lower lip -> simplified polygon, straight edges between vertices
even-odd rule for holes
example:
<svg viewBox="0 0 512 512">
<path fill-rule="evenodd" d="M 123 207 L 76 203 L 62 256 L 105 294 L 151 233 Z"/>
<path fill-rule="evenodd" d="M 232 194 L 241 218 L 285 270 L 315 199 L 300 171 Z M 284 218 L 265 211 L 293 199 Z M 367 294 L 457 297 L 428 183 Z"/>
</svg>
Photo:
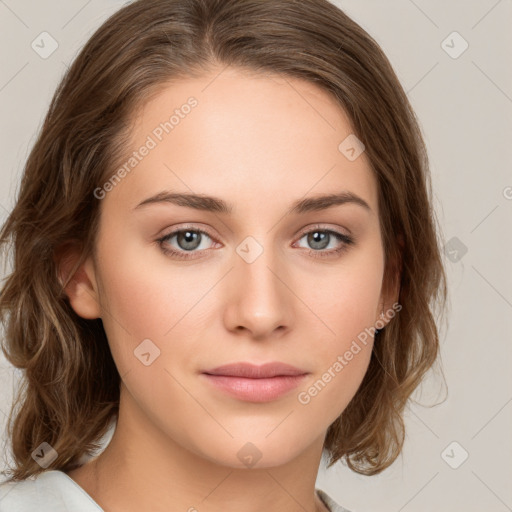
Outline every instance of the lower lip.
<svg viewBox="0 0 512 512">
<path fill-rule="evenodd" d="M 299 385 L 306 375 L 306 374 L 290 376 L 278 376 L 270 378 L 248 378 L 219 375 L 202 374 L 215 386 L 237 398 L 242 400 L 254 402 L 266 402 L 274 400 L 284 395 Z"/>
</svg>

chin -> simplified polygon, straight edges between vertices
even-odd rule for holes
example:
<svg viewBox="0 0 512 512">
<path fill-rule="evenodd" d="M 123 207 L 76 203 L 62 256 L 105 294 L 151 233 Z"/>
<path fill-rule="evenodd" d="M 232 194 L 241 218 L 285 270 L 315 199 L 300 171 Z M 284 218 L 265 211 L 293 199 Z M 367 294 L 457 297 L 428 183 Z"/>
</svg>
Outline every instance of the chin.
<svg viewBox="0 0 512 512">
<path fill-rule="evenodd" d="M 237 437 L 221 442 L 217 442 L 210 437 L 208 446 L 198 446 L 197 454 L 219 465 L 239 469 L 262 469 L 282 466 L 288 463 L 298 456 L 305 449 L 304 437 L 300 439 L 300 443 L 304 444 L 302 448 L 298 440 L 291 440 L 282 436 L 272 434 L 268 437 L 268 431 L 258 436 L 247 437 L 243 439 Z M 213 444 L 216 450 L 212 451 Z"/>
</svg>

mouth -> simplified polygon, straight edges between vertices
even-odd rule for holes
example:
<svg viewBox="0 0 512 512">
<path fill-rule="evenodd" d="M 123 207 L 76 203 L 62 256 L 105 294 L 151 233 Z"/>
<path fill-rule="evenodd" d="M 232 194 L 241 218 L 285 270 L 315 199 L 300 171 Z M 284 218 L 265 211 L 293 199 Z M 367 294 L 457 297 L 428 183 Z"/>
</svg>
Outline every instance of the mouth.
<svg viewBox="0 0 512 512">
<path fill-rule="evenodd" d="M 202 372 L 207 381 L 217 389 L 238 399 L 253 402 L 266 402 L 278 399 L 298 386 L 309 372 L 284 363 L 269 363 L 259 366 L 248 363 L 236 363 L 222 366 Z"/>
</svg>

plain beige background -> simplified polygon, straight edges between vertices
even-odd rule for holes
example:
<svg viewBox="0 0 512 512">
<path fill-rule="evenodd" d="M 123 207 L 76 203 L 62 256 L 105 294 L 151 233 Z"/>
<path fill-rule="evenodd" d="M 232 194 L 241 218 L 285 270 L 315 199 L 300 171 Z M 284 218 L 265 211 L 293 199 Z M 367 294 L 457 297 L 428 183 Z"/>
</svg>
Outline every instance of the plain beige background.
<svg viewBox="0 0 512 512">
<path fill-rule="evenodd" d="M 411 403 L 405 415 L 407 434 L 403 453 L 389 469 L 374 477 L 358 475 L 339 463 L 327 471 L 322 467 L 316 484 L 353 512 L 471 511 L 502 512 L 512 511 L 512 371 L 512 271 L 512 135 L 511 0 L 345 0 L 336 2 L 380 43 L 393 64 L 419 118 L 429 150 L 437 210 L 447 244 L 444 255 L 449 279 L 451 310 L 448 326 L 442 333 L 442 360 L 448 391 L 434 372 L 414 396 L 422 404 L 442 403 L 431 408 Z M 0 0 L 0 132 L 0 221 L 4 220 L 14 201 L 24 163 L 61 76 L 82 45 L 107 16 L 122 6 L 122 1 L 76 0 Z M 18 373 L 0 358 L 0 426 L 2 434 Z M 30 45 L 45 30 L 59 43 L 55 52 L 44 60 Z M 1 467 L 9 460 L 5 436 L 0 436 L 4 455 Z"/>
</svg>

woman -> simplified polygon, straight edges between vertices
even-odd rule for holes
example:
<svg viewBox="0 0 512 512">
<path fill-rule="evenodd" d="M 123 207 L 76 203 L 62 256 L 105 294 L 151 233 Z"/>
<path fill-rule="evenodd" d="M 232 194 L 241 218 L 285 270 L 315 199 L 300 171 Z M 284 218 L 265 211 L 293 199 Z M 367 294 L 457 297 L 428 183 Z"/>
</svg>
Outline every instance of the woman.
<svg viewBox="0 0 512 512">
<path fill-rule="evenodd" d="M 322 453 L 364 475 L 378 474 L 398 458 L 404 439 L 403 411 L 408 399 L 438 356 L 438 334 L 433 309 L 445 302 L 446 287 L 432 207 L 427 154 L 415 116 L 392 68 L 376 42 L 338 8 L 324 0 L 138 0 L 120 9 L 97 30 L 77 57 L 56 92 L 40 134 L 26 164 L 19 197 L 0 234 L 5 252 L 12 241 L 14 267 L 3 287 L 0 302 L 6 336 L 2 346 L 7 360 L 24 371 L 24 383 L 8 423 L 14 463 L 10 481 L 0 486 L 0 503 L 7 510 L 134 510 L 346 511 L 315 484 Z M 101 439 L 115 423 L 113 438 L 100 455 Z"/>
</svg>

